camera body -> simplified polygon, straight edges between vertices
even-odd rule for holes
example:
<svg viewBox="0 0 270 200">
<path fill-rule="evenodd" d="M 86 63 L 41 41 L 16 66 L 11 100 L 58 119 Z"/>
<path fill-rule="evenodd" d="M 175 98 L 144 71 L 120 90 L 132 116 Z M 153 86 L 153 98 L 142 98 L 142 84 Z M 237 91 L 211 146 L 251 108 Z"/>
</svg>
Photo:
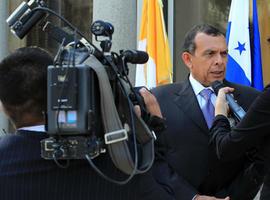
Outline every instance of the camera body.
<svg viewBox="0 0 270 200">
<path fill-rule="evenodd" d="M 48 75 L 47 94 L 47 132 L 51 137 L 46 139 L 41 142 L 41 154 L 44 159 L 85 159 L 85 155 L 88 155 L 92 158 L 100 154 L 105 152 L 104 145 L 99 134 L 102 133 L 102 125 L 100 109 L 100 102 L 97 78 L 94 72 L 88 65 L 83 64 L 79 64 L 73 67 L 66 65 L 62 65 L 61 67 L 53 66 L 48 66 L 47 77 Z M 60 135 L 61 135 L 61 138 L 55 138 Z"/>
<path fill-rule="evenodd" d="M 112 35 L 114 30 L 113 26 L 109 23 L 100 20 L 93 23 L 91 28 L 92 32 L 95 36 L 96 40 L 100 42 L 101 51 L 91 43 L 87 41 L 78 30 L 61 16 L 46 7 L 42 0 L 31 0 L 27 3 L 23 2 L 6 21 L 16 36 L 23 38 L 32 27 L 45 16 L 47 12 L 56 16 L 68 24 L 75 34 L 69 33 L 47 21 L 42 29 L 52 36 L 60 45 L 53 65 L 48 67 L 46 129 L 49 137 L 41 141 L 41 156 L 45 159 L 51 159 L 61 166 L 57 160 L 86 159 L 93 168 L 99 173 L 92 161 L 96 157 L 102 153 L 108 152 L 115 166 L 124 173 L 130 175 L 127 181 L 137 173 L 143 173 L 151 168 L 154 158 L 154 142 L 155 136 L 144 122 L 142 118 L 136 115 L 133 108 L 134 104 L 141 107 L 142 112 L 146 112 L 143 100 L 140 96 L 139 91 L 132 87 L 128 77 L 128 68 L 127 63 L 140 64 L 147 62 L 149 55 L 145 52 L 133 50 L 120 51 L 120 53 L 110 52 Z M 105 39 L 99 40 L 100 35 Z M 147 112 L 142 115 L 147 117 Z M 16 24 L 21 24 L 18 28 Z"/>
<path fill-rule="evenodd" d="M 97 127 L 100 127 L 101 121 L 97 120 L 101 118 L 100 114 L 99 93 L 97 79 L 92 69 L 88 66 L 84 64 L 80 64 L 73 67 L 66 65 L 61 66 L 63 67 L 49 66 L 47 72 L 48 80 L 47 89 L 48 93 L 47 100 L 47 129 L 49 134 L 53 135 L 61 133 L 61 135 L 86 135 L 92 132 L 98 133 Z"/>
</svg>

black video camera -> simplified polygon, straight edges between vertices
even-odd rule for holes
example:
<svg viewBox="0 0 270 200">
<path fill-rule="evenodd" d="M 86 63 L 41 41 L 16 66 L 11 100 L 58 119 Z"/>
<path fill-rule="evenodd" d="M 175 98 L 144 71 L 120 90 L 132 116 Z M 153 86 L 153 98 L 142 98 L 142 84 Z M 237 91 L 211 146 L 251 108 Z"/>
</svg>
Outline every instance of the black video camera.
<svg viewBox="0 0 270 200">
<path fill-rule="evenodd" d="M 94 164 L 92 160 L 101 153 L 109 152 L 115 166 L 125 173 L 130 175 L 130 179 L 134 174 L 146 172 L 151 166 L 154 158 L 153 143 L 155 136 L 146 124 L 148 115 L 144 106 L 144 103 L 137 90 L 139 88 L 133 88 L 128 78 L 128 68 L 127 63 L 140 64 L 147 62 L 148 56 L 146 52 L 131 50 L 122 51 L 118 54 L 110 51 L 112 43 L 111 41 L 114 28 L 110 23 L 99 20 L 94 22 L 91 27 L 92 32 L 100 43 L 101 50 L 88 41 L 74 26 L 52 10 L 46 7 L 45 3 L 41 0 L 31 0 L 28 2 L 23 2 L 10 16 L 7 21 L 13 33 L 20 38 L 23 38 L 36 23 L 42 20 L 42 30 L 46 32 L 61 45 L 55 58 L 54 65 L 48 67 L 48 89 L 47 122 L 46 126 L 49 137 L 41 142 L 41 156 L 45 159 L 53 159 L 56 163 L 60 165 L 59 160 L 82 159 L 87 159 L 91 166 L 95 168 Z M 70 32 L 65 31 L 60 27 L 54 25 L 44 17 L 49 14 L 56 16 L 66 23 L 70 28 Z M 139 104 L 143 114 L 144 120 L 136 115 L 133 108 L 134 104 Z"/>
</svg>

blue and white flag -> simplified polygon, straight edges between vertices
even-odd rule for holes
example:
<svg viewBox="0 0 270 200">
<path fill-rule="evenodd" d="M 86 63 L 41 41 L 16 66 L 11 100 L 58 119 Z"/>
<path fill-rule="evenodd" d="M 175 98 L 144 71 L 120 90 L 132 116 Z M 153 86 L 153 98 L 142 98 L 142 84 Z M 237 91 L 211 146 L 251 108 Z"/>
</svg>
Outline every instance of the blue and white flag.
<svg viewBox="0 0 270 200">
<path fill-rule="evenodd" d="M 252 58 L 252 87 L 253 87 L 259 90 L 263 90 L 264 87 L 263 82 L 262 64 L 261 57 L 260 35 L 259 28 L 258 18 L 257 9 L 257 5 L 256 0 L 253 0 L 253 39 Z"/>
<path fill-rule="evenodd" d="M 261 59 L 260 38 L 257 11 L 256 0 L 253 0 L 253 36 L 252 45 L 250 45 L 249 15 L 249 0 L 232 0 L 231 5 L 228 23 L 227 33 L 226 37 L 228 46 L 228 61 L 227 66 L 226 79 L 232 82 L 254 87 L 260 90 L 264 89 L 263 88 L 263 80 Z M 253 47 L 251 52 L 251 46 Z"/>
<path fill-rule="evenodd" d="M 232 0 L 231 5 L 228 24 L 226 37 L 228 46 L 228 59 L 226 75 L 226 79 L 232 82 L 238 83 L 250 86 L 251 84 L 251 58 L 250 47 L 249 24 L 249 0 Z"/>
</svg>

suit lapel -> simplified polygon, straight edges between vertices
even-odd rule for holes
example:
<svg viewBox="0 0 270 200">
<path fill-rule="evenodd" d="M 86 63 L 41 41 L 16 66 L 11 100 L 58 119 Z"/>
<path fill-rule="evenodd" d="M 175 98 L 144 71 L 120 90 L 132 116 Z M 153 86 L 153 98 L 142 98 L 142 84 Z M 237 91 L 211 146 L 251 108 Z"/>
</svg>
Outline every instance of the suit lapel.
<svg viewBox="0 0 270 200">
<path fill-rule="evenodd" d="M 176 92 L 176 96 L 174 100 L 174 101 L 179 108 L 184 111 L 187 117 L 188 117 L 199 127 L 200 127 L 207 135 L 209 131 L 205 119 L 204 121 L 204 117 L 199 105 L 196 97 L 194 93 L 190 83 L 189 80 L 185 80 L 187 81 L 183 82 L 183 86 L 177 94 Z"/>
<path fill-rule="evenodd" d="M 240 93 L 238 89 L 237 91 L 236 86 L 237 85 L 233 85 L 235 84 L 229 82 L 226 80 L 223 81 L 224 85 L 225 85 L 229 87 L 235 88 L 236 90 L 235 89 L 233 93 L 232 93 L 234 97 L 236 100 L 240 97 L 241 93 Z"/>
</svg>

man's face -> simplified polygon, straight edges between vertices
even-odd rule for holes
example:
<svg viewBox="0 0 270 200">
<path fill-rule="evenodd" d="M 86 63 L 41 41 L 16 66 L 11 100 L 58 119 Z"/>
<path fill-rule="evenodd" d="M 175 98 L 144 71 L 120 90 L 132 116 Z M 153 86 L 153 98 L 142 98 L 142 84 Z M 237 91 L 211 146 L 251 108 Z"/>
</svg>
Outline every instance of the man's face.
<svg viewBox="0 0 270 200">
<path fill-rule="evenodd" d="M 205 86 L 209 86 L 213 82 L 217 80 L 221 81 L 225 78 L 225 74 L 227 59 L 227 47 L 224 35 L 216 36 L 212 36 L 202 33 L 198 33 L 196 36 L 194 41 L 196 46 L 195 52 L 192 54 L 185 52 L 182 55 L 183 60 L 190 70 L 191 73 L 195 79 Z"/>
</svg>

